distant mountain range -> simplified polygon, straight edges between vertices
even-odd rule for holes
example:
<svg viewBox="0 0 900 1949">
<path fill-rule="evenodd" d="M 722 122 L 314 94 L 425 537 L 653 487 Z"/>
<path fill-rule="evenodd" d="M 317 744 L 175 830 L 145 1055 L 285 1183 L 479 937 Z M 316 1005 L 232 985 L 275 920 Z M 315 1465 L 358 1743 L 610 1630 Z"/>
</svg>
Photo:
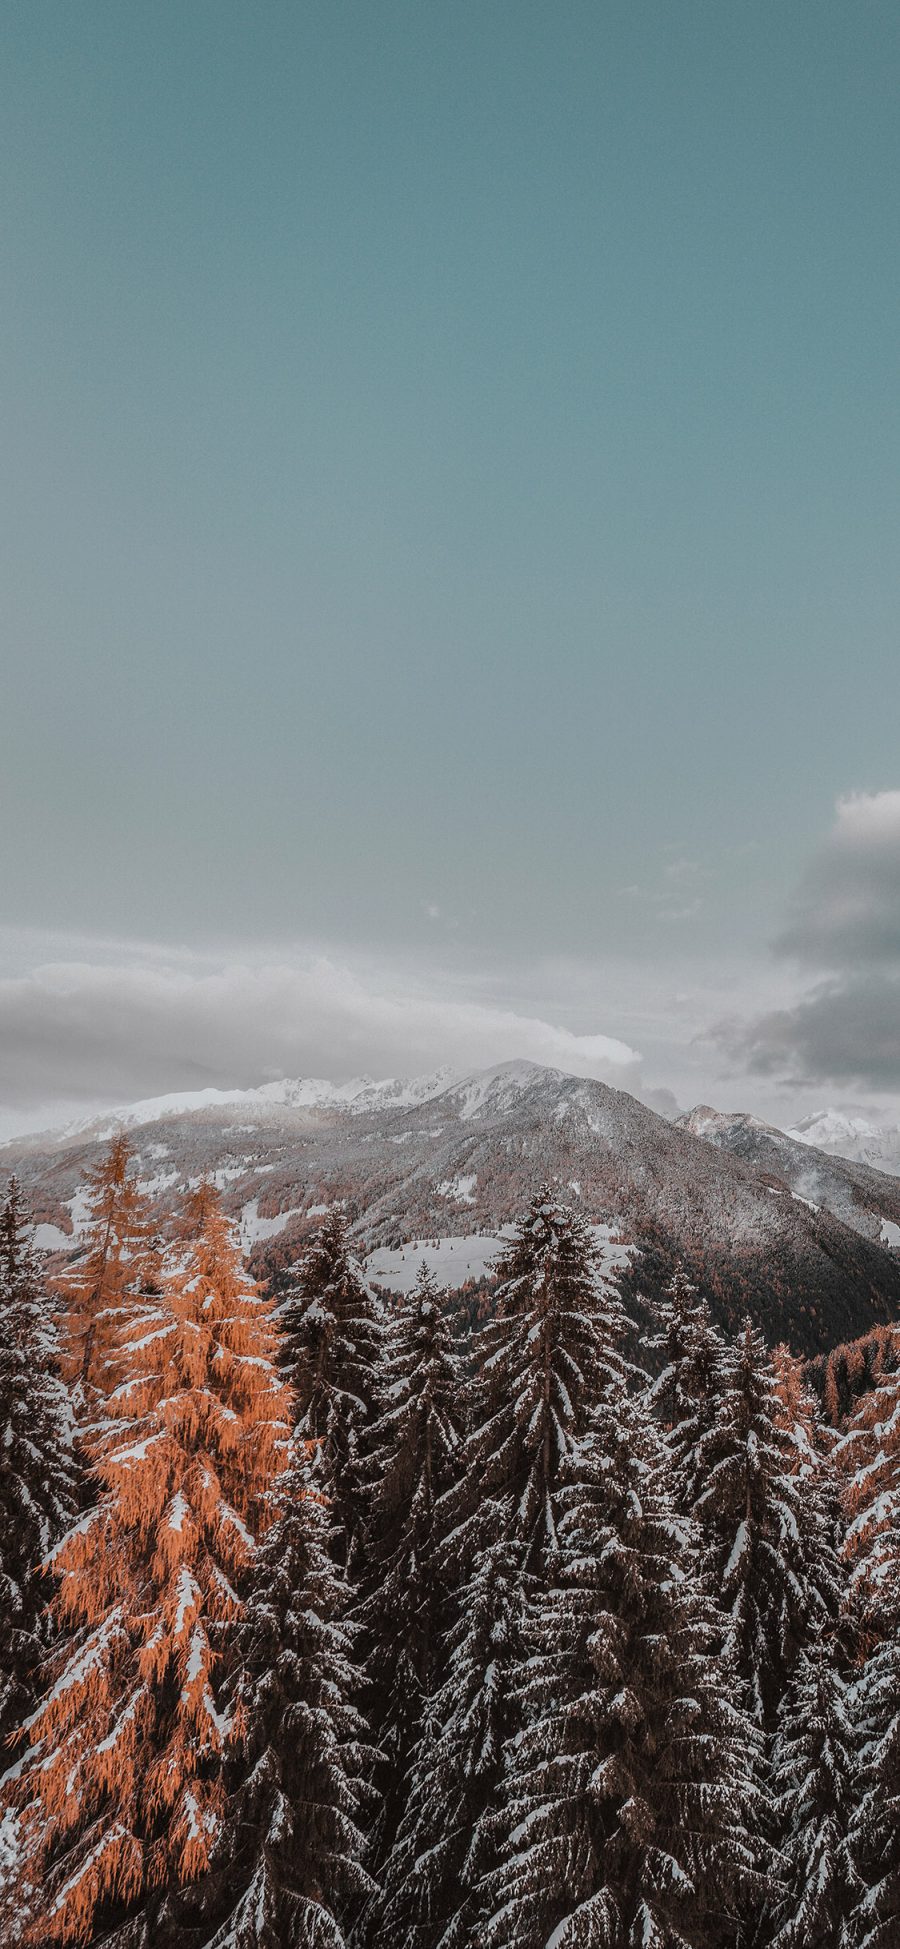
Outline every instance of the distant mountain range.
<svg viewBox="0 0 900 1949">
<path fill-rule="evenodd" d="M 786 1134 L 749 1117 L 700 1108 L 671 1123 L 623 1091 L 523 1061 L 459 1078 L 444 1071 L 413 1081 L 279 1082 L 244 1091 L 206 1091 L 151 1100 L 108 1117 L 0 1147 L 0 1177 L 15 1168 L 34 1205 L 40 1245 L 53 1252 L 71 1252 L 85 1214 L 80 1182 L 115 1127 L 129 1127 L 146 1189 L 168 1204 L 203 1174 L 214 1178 L 260 1270 L 289 1262 L 332 1202 L 343 1201 L 359 1246 L 381 1284 L 403 1287 L 423 1251 L 447 1284 L 483 1278 L 502 1235 L 543 1179 L 551 1179 L 598 1227 L 598 1237 L 635 1288 L 653 1289 L 683 1262 L 730 1324 L 749 1308 L 772 1337 L 814 1353 L 900 1311 L 900 1179 L 855 1158 L 843 1159 L 809 1143 L 811 1129 Z"/>
</svg>

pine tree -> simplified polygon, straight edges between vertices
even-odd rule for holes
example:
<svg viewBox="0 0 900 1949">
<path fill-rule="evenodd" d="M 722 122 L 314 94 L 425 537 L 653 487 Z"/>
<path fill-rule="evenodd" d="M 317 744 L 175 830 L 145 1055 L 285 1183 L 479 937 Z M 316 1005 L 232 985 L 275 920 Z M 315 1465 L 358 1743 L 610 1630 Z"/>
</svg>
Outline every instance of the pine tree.
<svg viewBox="0 0 900 1949">
<path fill-rule="evenodd" d="M 737 1342 L 727 1350 L 717 1419 L 697 1448 L 697 1483 L 694 1512 L 703 1532 L 713 1592 L 729 1620 L 745 1702 L 757 1723 L 772 1730 L 788 1676 L 801 1649 L 838 1612 L 840 1579 L 825 1477 L 798 1472 L 796 1440 L 785 1420 L 772 1359 L 758 1330 L 748 1320 Z"/>
<path fill-rule="evenodd" d="M 84 1192 L 90 1215 L 81 1237 L 79 1252 L 58 1283 L 69 1312 L 64 1372 L 71 1385 L 80 1421 L 89 1425 L 116 1380 L 113 1350 L 121 1325 L 121 1308 L 125 1297 L 157 1282 L 156 1232 L 149 1203 L 140 1190 L 128 1137 L 121 1130 L 112 1140 L 104 1159 L 87 1175 Z"/>
<path fill-rule="evenodd" d="M 471 1392 L 472 1428 L 464 1446 L 462 1480 L 447 1492 L 441 1516 L 463 1579 L 445 1683 L 430 1704 L 411 1772 L 410 1799 L 385 1871 L 386 1903 L 399 1946 L 404 1926 L 415 1948 L 482 1949 L 482 1882 L 494 1859 L 491 1816 L 505 1765 L 504 1745 L 517 1731 L 511 1704 L 523 1655 L 521 1627 L 530 1593 L 542 1587 L 556 1542 L 554 1490 L 599 1398 L 625 1375 L 619 1345 L 626 1328 L 620 1301 L 602 1275 L 589 1226 L 545 1189 L 539 1192 L 499 1261 L 494 1313 L 478 1337 L 478 1368 Z M 429 1803 L 446 1810 L 443 1830 L 429 1829 Z"/>
<path fill-rule="evenodd" d="M 388 1326 L 381 1415 L 372 1434 L 371 1497 L 366 1529 L 364 1596 L 360 1615 L 370 1649 L 370 1698 L 374 1734 L 382 1755 L 383 1809 L 378 1826 L 377 1851 L 382 1854 L 393 1836 L 405 1789 L 406 1771 L 423 1704 L 438 1680 L 453 1587 L 453 1553 L 445 1548 L 447 1496 L 458 1476 L 462 1429 L 462 1376 L 447 1315 L 447 1294 L 438 1291 L 424 1263 L 411 1293 L 405 1296 Z"/>
<path fill-rule="evenodd" d="M 331 1504 L 338 1562 L 345 1567 L 352 1562 L 365 1502 L 364 1482 L 368 1433 L 375 1415 L 382 1356 L 382 1330 L 377 1303 L 350 1249 L 343 1216 L 336 1207 L 328 1213 L 315 1240 L 297 1270 L 297 1281 L 279 1310 L 284 1337 L 286 1371 L 296 1392 L 301 1435 L 318 1445 L 322 1487 Z"/>
<path fill-rule="evenodd" d="M 719 1625 L 697 1575 L 691 1525 L 678 1517 L 666 1483 L 670 1467 L 666 1446 L 641 1399 L 630 1399 L 621 1380 L 610 1383 L 587 1437 L 571 1449 L 557 1499 L 559 1514 L 553 1575 L 534 1599 L 525 1636 L 530 1653 L 519 1673 L 521 1733 L 508 1747 L 506 1789 L 495 1827 L 505 1835 L 499 1866 L 487 1877 L 488 1914 L 477 1940 L 488 1949 L 627 1949 L 699 1949 L 736 1941 L 740 1902 L 757 1879 L 750 1831 L 757 1736 L 734 1704 L 734 1678 L 718 1655 Z"/>
<path fill-rule="evenodd" d="M 183 1891 L 168 1896 L 143 1939 L 150 1949 L 180 1949 L 188 1942 L 216 1949 L 345 1949 L 349 1924 L 373 1887 L 361 1863 L 365 1844 L 357 1822 L 372 1764 L 364 1727 L 353 1700 L 360 1684 L 354 1635 L 345 1618 L 346 1591 L 329 1558 L 328 1513 L 313 1485 L 306 1445 L 294 1441 L 289 1468 L 276 1484 L 282 1513 L 259 1547 L 245 1613 L 235 1631 L 236 1737 L 230 1790 L 209 1874 Z"/>
<path fill-rule="evenodd" d="M 847 1686 L 841 1674 L 834 1639 L 818 1636 L 801 1652 L 783 1701 L 773 1755 L 772 1778 L 776 1834 L 780 1867 L 764 1918 L 764 1939 L 769 1949 L 846 1949 L 859 1892 L 848 1849 L 848 1830 L 856 1799 L 856 1733 Z"/>
<path fill-rule="evenodd" d="M 65 1642 L 51 1669 L 49 1690 L 32 1717 L 22 1787 L 42 1872 L 45 1907 L 38 1939 L 83 1942 L 161 1886 L 195 1877 L 206 1870 L 223 1815 L 222 1760 L 230 1728 L 219 1672 L 240 1608 L 239 1586 L 252 1560 L 285 1441 L 286 1395 L 274 1368 L 275 1340 L 269 1308 L 245 1273 L 232 1232 L 210 1187 L 202 1186 L 187 1205 L 185 1236 L 168 1253 L 163 1294 L 154 1302 L 151 1296 L 121 1324 L 114 1360 L 122 1377 L 106 1404 L 107 1426 L 94 1451 L 102 1498 L 57 1548 L 55 1561 L 62 1578 L 54 1609 Z"/>
<path fill-rule="evenodd" d="M 667 1435 L 674 1465 L 673 1486 L 679 1508 L 692 1510 L 701 1486 L 698 1458 L 701 1443 L 707 1438 L 718 1413 L 725 1363 L 725 1342 L 714 1324 L 708 1305 L 680 1269 L 673 1277 L 662 1299 L 653 1306 L 656 1330 L 649 1342 L 650 1349 L 663 1355 L 664 1366 L 649 1390 L 649 1401 Z"/>
<path fill-rule="evenodd" d="M 446 1678 L 432 1698 L 425 1701 L 420 1731 L 411 1762 L 407 1797 L 394 1844 L 381 1876 L 383 1893 L 369 1916 L 371 1944 L 389 1943 L 396 1949 L 478 1949 L 484 1909 L 482 1876 L 491 1858 L 484 1823 L 498 1799 L 507 1744 L 516 1727 L 510 1695 L 522 1652 L 522 1582 L 519 1550 L 498 1539 L 477 1552 L 472 1575 L 461 1591 L 447 1647 Z M 488 1527 L 500 1538 L 512 1528 L 511 1512 L 488 1510 Z"/>
<path fill-rule="evenodd" d="M 475 1427 L 465 1446 L 465 1472 L 458 1501 L 470 1537 L 477 1543 L 483 1532 L 480 1510 L 485 1500 L 509 1509 L 526 1570 L 538 1573 L 543 1557 L 555 1540 L 553 1492 L 571 1444 L 584 1431 L 595 1403 L 624 1370 L 620 1347 L 626 1328 L 621 1302 L 602 1272 L 589 1225 L 544 1187 L 532 1201 L 529 1211 L 495 1265 L 498 1281 L 493 1317 L 479 1335 L 479 1370 L 474 1410 Z"/>
<path fill-rule="evenodd" d="M 855 1906 L 849 1937 L 854 1949 L 895 1949 L 900 1937 L 900 1541 L 896 1533 L 882 1532 L 880 1550 L 881 1634 L 865 1662 L 855 1688 L 855 1712 L 858 1759 L 853 1786 L 849 1832 L 849 1855 L 862 1889 Z"/>
<path fill-rule="evenodd" d="M 31 1228 L 16 1178 L 12 1177 L 0 1218 L 0 1618 L 0 1753 L 33 1701 L 31 1686 L 49 1641 L 45 1609 L 50 1593 L 42 1563 L 73 1521 L 77 1505 L 79 1474 L 70 1404 L 56 1368 L 55 1322 L 31 1240 Z"/>
</svg>

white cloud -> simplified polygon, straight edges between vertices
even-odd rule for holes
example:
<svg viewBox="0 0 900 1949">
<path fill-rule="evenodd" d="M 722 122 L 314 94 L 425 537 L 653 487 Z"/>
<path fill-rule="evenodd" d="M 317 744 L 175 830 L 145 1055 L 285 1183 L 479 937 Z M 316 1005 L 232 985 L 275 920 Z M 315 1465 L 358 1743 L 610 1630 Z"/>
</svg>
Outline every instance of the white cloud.
<svg viewBox="0 0 900 1949">
<path fill-rule="evenodd" d="M 4 1080 L 3 1123 L 8 1133 L 72 1107 L 109 1106 L 173 1089 L 250 1085 L 281 1076 L 324 1075 L 340 1081 L 356 1073 L 415 1074 L 447 1063 L 464 1070 L 520 1056 L 632 1088 L 640 1082 L 640 1057 L 626 1042 L 602 1034 L 577 1032 L 542 1016 L 446 992 L 449 985 L 314 954 L 210 961 L 157 949 L 134 953 L 107 949 L 92 956 L 40 960 L 0 981 L 0 1072 Z"/>
</svg>

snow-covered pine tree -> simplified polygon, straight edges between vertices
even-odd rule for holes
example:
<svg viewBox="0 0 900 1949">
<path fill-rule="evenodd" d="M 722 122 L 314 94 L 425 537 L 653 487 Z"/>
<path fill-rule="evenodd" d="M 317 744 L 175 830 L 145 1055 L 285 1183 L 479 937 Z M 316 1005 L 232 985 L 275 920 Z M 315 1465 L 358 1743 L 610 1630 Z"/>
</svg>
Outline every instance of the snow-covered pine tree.
<svg viewBox="0 0 900 1949">
<path fill-rule="evenodd" d="M 375 1417 L 383 1351 L 383 1335 L 379 1306 L 350 1248 L 343 1213 L 335 1206 L 326 1216 L 317 1236 L 296 1270 L 296 1281 L 279 1308 L 283 1337 L 285 1369 L 295 1391 L 301 1435 L 318 1444 L 321 1484 L 331 1504 L 336 1557 L 343 1568 L 352 1562 L 365 1500 L 364 1482 L 368 1432 Z"/>
<path fill-rule="evenodd" d="M 509 1695 L 521 1653 L 522 1585 L 520 1550 L 505 1540 L 494 1540 L 476 1552 L 472 1574 L 460 1593 L 446 1654 L 446 1676 L 434 1696 L 426 1701 L 410 1768 L 407 1798 L 393 1847 L 380 1876 L 382 1894 L 369 1910 L 367 1941 L 376 1949 L 382 1942 L 403 1949 L 477 1949 L 484 1917 L 482 1871 L 491 1855 L 483 1822 L 497 1801 L 507 1743 L 516 1727 Z M 512 1512 L 489 1505 L 485 1511 L 485 1533 L 503 1539 L 512 1529 Z"/>
<path fill-rule="evenodd" d="M 508 1744 L 505 1792 L 495 1827 L 504 1837 L 498 1866 L 487 1880 L 488 1913 L 475 1940 L 487 1949 L 665 1949 L 723 1949 L 737 1941 L 741 1904 L 757 1881 L 750 1827 L 759 1735 L 734 1703 L 736 1681 L 719 1654 L 720 1626 L 697 1573 L 693 1527 L 676 1512 L 668 1485 L 668 1448 L 645 1403 L 616 1378 L 610 1380 L 584 1440 L 570 1447 L 557 1500 L 558 1522 L 552 1576 L 532 1602 L 518 1684 L 521 1732 Z"/>
<path fill-rule="evenodd" d="M 773 1360 L 760 1333 L 748 1319 L 737 1341 L 727 1350 L 717 1419 L 697 1448 L 697 1492 L 692 1508 L 702 1531 L 713 1593 L 728 1618 L 746 1706 L 758 1724 L 772 1731 L 786 1683 L 801 1648 L 836 1616 L 840 1600 L 840 1577 L 826 1473 L 798 1472 L 796 1440 L 784 1417 Z"/>
<path fill-rule="evenodd" d="M 4 1754 L 13 1731 L 33 1703 L 33 1682 L 48 1642 L 47 1602 L 51 1593 L 42 1562 L 74 1520 L 79 1490 L 79 1473 L 69 1399 L 57 1372 L 54 1316 L 32 1241 L 32 1229 L 16 1177 L 11 1178 L 0 1216 L 0 1619 L 0 1755 Z"/>
<path fill-rule="evenodd" d="M 708 1305 L 682 1270 L 677 1270 L 661 1299 L 652 1307 L 655 1329 L 648 1346 L 663 1357 L 663 1367 L 649 1390 L 649 1401 L 666 1433 L 673 1459 L 673 1487 L 678 1506 L 690 1511 L 699 1492 L 698 1449 L 716 1420 L 724 1373 L 725 1343 L 714 1323 Z"/>
<path fill-rule="evenodd" d="M 618 1348 L 626 1329 L 620 1299 L 602 1273 L 589 1224 L 542 1188 L 496 1265 L 499 1279 L 492 1316 L 478 1336 L 478 1365 L 471 1392 L 471 1430 L 464 1445 L 460 1483 L 447 1492 L 441 1518 L 463 1580 L 452 1636 L 447 1679 L 431 1702 L 412 1765 L 409 1803 L 384 1872 L 387 1909 L 398 1943 L 424 1949 L 482 1949 L 483 1899 L 479 1884 L 492 1861 L 492 1814 L 504 1766 L 503 1744 L 517 1729 L 508 1703 L 523 1654 L 521 1628 L 530 1591 L 541 1588 L 556 1541 L 554 1493 L 566 1462 L 609 1386 L 622 1383 L 625 1368 Z M 442 1829 L 435 1828 L 429 1806 L 443 1808 Z"/>
<path fill-rule="evenodd" d="M 53 1610 L 63 1642 L 50 1667 L 49 1688 L 31 1719 L 19 1790 L 42 1878 L 43 1904 L 33 1940 L 87 1942 L 158 1888 L 197 1876 L 206 1870 L 223 1814 L 222 1762 L 230 1728 L 220 1671 L 240 1608 L 238 1587 L 251 1564 L 287 1439 L 287 1395 L 277 1373 L 272 1311 L 244 1270 L 236 1242 L 211 1187 L 203 1185 L 188 1202 L 184 1235 L 167 1255 L 163 1294 L 155 1301 L 147 1294 L 129 1318 L 120 1312 L 114 1363 L 121 1379 L 106 1404 L 107 1426 L 93 1453 L 103 1497 L 54 1552 L 61 1581 Z"/>
<path fill-rule="evenodd" d="M 141 1191 L 127 1134 L 118 1132 L 104 1157 L 85 1179 L 84 1194 L 89 1216 L 81 1231 L 77 1255 L 59 1279 L 59 1288 L 68 1316 L 63 1372 L 71 1387 L 79 1422 L 88 1426 L 116 1381 L 113 1351 L 120 1333 L 122 1304 L 145 1285 L 155 1289 L 158 1270 L 156 1230 L 149 1201 Z"/>
<path fill-rule="evenodd" d="M 848 1832 L 857 1796 L 857 1740 L 849 1689 L 841 1673 L 837 1646 L 831 1636 L 818 1636 L 801 1652 L 783 1698 L 773 1752 L 771 1779 L 778 1867 L 763 1917 L 762 1937 L 768 1949 L 847 1949 L 860 1892 L 850 1858 Z"/>
<path fill-rule="evenodd" d="M 281 1513 L 259 1547 L 244 1615 L 235 1631 L 235 1732 L 229 1793 L 209 1873 L 200 1881 L 168 1894 L 143 1933 L 126 1936 L 130 1949 L 182 1949 L 201 1944 L 211 1949 L 345 1949 L 351 1922 L 374 1887 L 362 1865 L 365 1842 L 356 1821 L 361 1806 L 367 1804 L 372 1758 L 355 1701 L 360 1685 L 354 1633 L 345 1618 L 346 1588 L 329 1558 L 329 1515 L 313 1482 L 306 1444 L 294 1439 L 289 1467 L 276 1483 Z"/>
<path fill-rule="evenodd" d="M 895 1949 L 900 1939 L 900 1536 L 896 1530 L 879 1532 L 878 1569 L 881 1612 L 878 1636 L 853 1687 L 858 1755 L 849 1828 L 849 1855 L 861 1886 L 847 1939 L 855 1949 Z"/>
<path fill-rule="evenodd" d="M 571 1444 L 587 1427 L 594 1405 L 624 1370 L 620 1348 L 625 1332 L 625 1317 L 619 1296 L 603 1274 L 589 1224 L 544 1187 L 532 1201 L 528 1212 L 494 1267 L 498 1278 L 493 1315 L 479 1335 L 474 1427 L 464 1452 L 465 1471 L 457 1500 L 469 1535 L 476 1544 L 482 1538 L 481 1505 L 488 1499 L 512 1512 L 512 1536 L 521 1546 L 524 1568 L 536 1573 L 555 1538 L 553 1492 Z"/>
<path fill-rule="evenodd" d="M 371 1436 L 370 1486 L 360 1616 L 369 1653 L 367 1705 L 380 1754 L 381 1816 L 377 1825 L 376 1861 L 390 1848 L 406 1791 L 406 1773 L 423 1706 L 441 1676 L 442 1653 L 454 1587 L 454 1552 L 445 1548 L 448 1495 L 458 1478 L 463 1424 L 462 1373 L 447 1312 L 447 1294 L 437 1289 L 423 1262 L 414 1287 L 388 1319 L 380 1414 Z"/>
</svg>

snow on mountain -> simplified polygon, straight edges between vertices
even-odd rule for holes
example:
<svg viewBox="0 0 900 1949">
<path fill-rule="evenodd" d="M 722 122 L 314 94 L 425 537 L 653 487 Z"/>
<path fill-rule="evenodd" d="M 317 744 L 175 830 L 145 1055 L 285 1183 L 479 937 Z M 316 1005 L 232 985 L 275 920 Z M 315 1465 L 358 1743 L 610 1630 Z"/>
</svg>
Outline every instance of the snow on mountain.
<svg viewBox="0 0 900 1949">
<path fill-rule="evenodd" d="M 807 1117 L 786 1133 L 793 1140 L 858 1163 L 867 1164 L 887 1173 L 900 1173 L 900 1127 L 894 1125 L 880 1126 L 861 1116 L 853 1116 L 835 1109 L 828 1109 Z"/>
<path fill-rule="evenodd" d="M 471 1240 L 498 1240 L 545 1180 L 576 1200 L 587 1221 L 607 1227 L 639 1248 L 630 1279 L 653 1288 L 683 1261 L 721 1315 L 735 1324 L 749 1306 L 769 1334 L 813 1351 L 900 1313 L 900 1262 L 881 1226 L 900 1225 L 900 1181 L 816 1151 L 751 1118 L 728 1118 L 704 1108 L 677 1123 L 662 1117 L 622 1090 L 528 1062 L 515 1062 L 461 1077 L 445 1071 L 419 1079 L 281 1082 L 250 1090 L 158 1099 L 82 1130 L 5 1146 L 4 1169 L 17 1169 L 33 1205 L 41 1245 L 61 1251 L 77 1242 L 82 1174 L 96 1162 L 113 1127 L 128 1124 L 141 1181 L 165 1212 L 203 1175 L 213 1177 L 261 1273 L 291 1264 L 330 1204 L 343 1202 L 360 1254 L 397 1253 L 408 1267 L 413 1243 L 444 1241 L 440 1264 L 473 1278 L 490 1253 Z"/>
<path fill-rule="evenodd" d="M 900 1179 L 875 1168 L 867 1161 L 813 1145 L 811 1132 L 818 1122 L 810 1118 L 808 1132 L 782 1131 L 746 1113 L 725 1114 L 702 1104 L 678 1120 L 680 1126 L 712 1145 L 752 1165 L 759 1172 L 781 1183 L 794 1199 L 806 1203 L 814 1211 L 823 1209 L 865 1238 L 885 1244 L 884 1224 L 896 1224 L 900 1216 Z M 838 1140 L 848 1120 L 833 1119 L 831 1135 Z"/>
</svg>

